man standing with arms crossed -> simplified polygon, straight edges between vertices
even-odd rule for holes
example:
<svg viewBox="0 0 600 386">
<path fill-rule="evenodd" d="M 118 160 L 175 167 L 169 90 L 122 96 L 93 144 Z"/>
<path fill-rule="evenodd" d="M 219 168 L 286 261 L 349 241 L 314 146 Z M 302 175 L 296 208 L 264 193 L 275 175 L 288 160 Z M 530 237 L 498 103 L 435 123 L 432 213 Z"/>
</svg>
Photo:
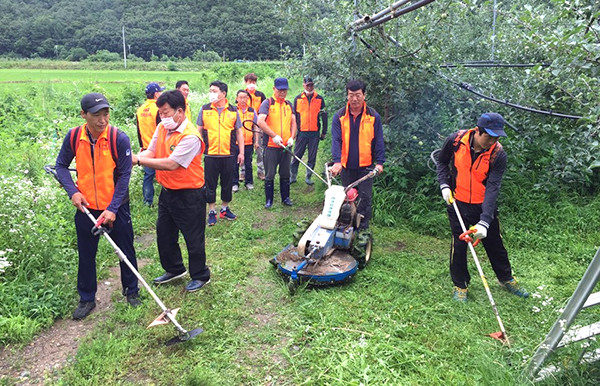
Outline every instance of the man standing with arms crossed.
<svg viewBox="0 0 600 386">
<path fill-rule="evenodd" d="M 138 108 L 136 114 L 136 120 L 139 143 L 141 151 L 147 148 L 161 119 L 158 113 L 158 108 L 156 105 L 156 100 L 161 94 L 165 87 L 159 87 L 158 83 L 152 82 L 147 85 L 145 91 L 147 99 L 145 103 Z M 143 190 L 143 194 L 144 204 L 148 206 L 152 206 L 154 197 L 154 183 L 155 173 L 154 169 L 144 167 Z"/>
<path fill-rule="evenodd" d="M 315 167 L 319 140 L 325 139 L 327 131 L 327 113 L 324 111 L 325 107 L 325 102 L 322 96 L 317 94 L 314 88 L 314 83 L 312 78 L 306 76 L 303 83 L 304 91 L 294 99 L 294 108 L 298 130 L 294 152 L 296 157 L 301 160 L 308 145 L 308 165 L 313 171 Z M 295 183 L 297 176 L 299 164 L 298 159 L 294 158 L 291 165 L 291 178 L 290 183 Z M 305 183 L 308 185 L 313 185 L 311 178 L 312 173 L 307 169 Z"/>
<path fill-rule="evenodd" d="M 131 150 L 130 141 L 127 135 L 109 124 L 110 107 L 105 97 L 98 93 L 89 93 L 82 98 L 80 115 L 86 123 L 69 131 L 64 140 L 56 161 L 56 171 L 58 180 L 67 192 L 73 204 L 78 210 L 75 215 L 75 222 L 79 260 L 77 280 L 77 287 L 80 298 L 78 306 L 72 315 L 74 320 L 84 319 L 96 306 L 95 299 L 97 288 L 96 265 L 96 255 L 100 236 L 92 234 L 90 230 L 94 225 L 83 211 L 83 207 L 87 208 L 104 227 L 112 228 L 111 237 L 137 270 L 137 265 L 133 239 L 133 231 L 129 206 L 129 193 L 128 188 L 131 172 Z M 137 278 L 124 262 L 120 262 L 121 280 L 123 292 L 129 304 L 134 307 L 140 305 L 138 283 Z M 73 181 L 68 168 L 74 157 L 76 160 L 77 186 Z"/>
<path fill-rule="evenodd" d="M 178 241 L 180 230 L 183 235 L 187 246 L 191 281 L 184 288 L 189 292 L 197 291 L 210 282 L 210 270 L 206 265 L 205 242 L 205 223 L 206 209 L 204 179 L 204 171 L 202 165 L 202 155 L 204 144 L 197 129 L 185 116 L 185 100 L 180 90 L 172 90 L 164 93 L 158 98 L 157 103 L 162 120 L 155 133 L 148 148 L 137 156 L 132 155 L 132 162 L 137 165 L 150 167 L 156 170 L 157 181 L 163 186 L 159 198 L 157 224 L 156 228 L 159 257 L 165 273 L 152 281 L 157 284 L 163 284 L 182 277 L 186 274 Z"/>
<path fill-rule="evenodd" d="M 385 161 L 385 150 L 381 117 L 373 108 L 366 106 L 366 84 L 360 80 L 351 80 L 346 87 L 348 102 L 346 106 L 335 113 L 332 122 L 332 154 L 334 164 L 331 169 L 331 173 L 335 176 L 341 173 L 342 182 L 345 187 L 369 173 L 374 164 L 379 173 L 383 173 L 383 165 Z M 357 186 L 360 201 L 357 208 L 358 213 L 363 216 L 359 229 L 368 229 L 372 212 L 372 179 L 367 179 Z"/>
<path fill-rule="evenodd" d="M 282 203 L 287 206 L 293 206 L 290 196 L 290 172 L 291 150 L 282 149 L 285 147 L 292 148 L 296 131 L 296 120 L 291 103 L 285 99 L 289 88 L 287 78 L 276 78 L 273 86 L 274 96 L 264 101 L 259 110 L 258 125 L 263 132 L 263 142 L 267 144 L 264 157 L 265 171 L 265 195 L 266 199 L 265 208 L 269 209 L 273 206 L 274 186 L 274 178 L 279 166 L 280 190 Z"/>
<path fill-rule="evenodd" d="M 235 163 L 244 164 L 244 136 L 241 130 L 241 123 L 236 107 L 228 103 L 227 97 L 228 85 L 220 81 L 215 81 L 210 84 L 209 95 L 210 103 L 202 106 L 196 122 L 198 129 L 201 134 L 206 145 L 205 151 L 204 162 L 207 196 L 206 200 L 209 206 L 208 225 L 213 226 L 217 223 L 216 210 L 216 192 L 217 184 L 220 177 L 222 207 L 220 211 L 220 219 L 234 220 L 238 217 L 230 210 L 229 205 L 232 199 L 233 174 L 235 170 Z M 238 152 L 237 160 L 234 155 Z"/>
</svg>

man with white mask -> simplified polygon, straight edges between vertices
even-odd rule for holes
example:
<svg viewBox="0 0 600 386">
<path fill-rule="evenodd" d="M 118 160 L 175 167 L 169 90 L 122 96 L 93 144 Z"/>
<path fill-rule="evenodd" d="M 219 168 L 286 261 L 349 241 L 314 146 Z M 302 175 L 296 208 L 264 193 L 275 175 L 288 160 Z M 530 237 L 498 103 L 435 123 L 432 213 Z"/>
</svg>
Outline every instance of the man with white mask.
<svg viewBox="0 0 600 386">
<path fill-rule="evenodd" d="M 158 206 L 158 214 L 156 230 L 159 257 L 165 273 L 153 280 L 155 284 L 163 284 L 187 275 L 182 259 L 182 254 L 178 243 L 180 231 L 184 236 L 188 252 L 190 281 L 185 288 L 188 292 L 197 291 L 210 281 L 210 270 L 206 264 L 205 243 L 205 218 L 206 212 L 204 171 L 202 165 L 202 155 L 204 144 L 197 129 L 185 116 L 185 98 L 179 90 L 172 90 L 162 94 L 156 101 L 161 120 L 148 147 L 137 156 L 132 155 L 132 163 L 138 165 L 155 169 L 157 181 L 162 185 Z"/>
<path fill-rule="evenodd" d="M 245 90 L 248 92 L 249 98 L 249 106 L 253 108 L 257 112 L 258 112 L 263 101 L 267 99 L 265 94 L 262 92 L 257 90 L 257 82 L 258 78 L 255 73 L 249 73 L 244 76 L 244 81 L 246 86 Z M 259 140 L 255 143 L 254 147 L 256 152 L 257 160 L 257 177 L 263 181 L 265 178 L 265 173 L 263 157 L 265 145 L 262 141 L 262 136 L 259 136 Z"/>
<path fill-rule="evenodd" d="M 228 89 L 228 85 L 218 80 L 210 83 L 209 94 L 210 102 L 202 107 L 197 119 L 196 123 L 206 145 L 204 153 L 204 165 L 206 185 L 206 201 L 209 206 L 208 225 L 213 226 L 217 223 L 216 202 L 216 190 L 218 181 L 220 177 L 222 207 L 219 215 L 221 219 L 234 220 L 238 217 L 230 210 L 229 204 L 232 199 L 233 173 L 236 169 L 235 163 L 244 164 L 244 135 L 241 129 L 241 121 L 236 107 L 230 104 L 226 98 Z M 234 154 L 238 154 L 237 161 Z"/>
<path fill-rule="evenodd" d="M 294 151 L 295 157 L 292 159 L 290 183 L 295 183 L 297 176 L 299 164 L 298 159 L 302 158 L 308 146 L 308 165 L 313 171 L 315 167 L 319 140 L 324 140 L 327 132 L 327 114 L 325 110 L 325 102 L 322 96 L 317 94 L 314 87 L 314 83 L 312 77 L 306 76 L 303 82 L 304 91 L 294 99 L 294 109 L 296 117 L 296 122 L 298 130 Z M 311 179 L 312 173 L 307 169 L 305 181 L 306 185 L 313 185 L 314 183 Z"/>
</svg>

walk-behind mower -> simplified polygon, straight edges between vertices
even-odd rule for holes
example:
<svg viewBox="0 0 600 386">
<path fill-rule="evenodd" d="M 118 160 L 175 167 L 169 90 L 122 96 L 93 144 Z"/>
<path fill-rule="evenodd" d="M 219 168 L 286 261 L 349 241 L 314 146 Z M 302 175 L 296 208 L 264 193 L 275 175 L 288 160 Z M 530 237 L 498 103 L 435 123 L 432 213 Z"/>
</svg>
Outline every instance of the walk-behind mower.
<svg viewBox="0 0 600 386">
<path fill-rule="evenodd" d="M 377 168 L 373 170 L 363 177 L 346 187 L 332 184 L 331 175 L 327 164 L 325 170 L 328 188 L 325 193 L 325 200 L 322 212 L 313 222 L 307 221 L 302 221 L 297 224 L 297 229 L 293 236 L 293 242 L 288 245 L 270 261 L 283 276 L 288 278 L 288 287 L 291 293 L 295 292 L 300 283 L 316 286 L 323 286 L 337 284 L 350 279 L 360 269 L 364 268 L 370 260 L 372 249 L 372 236 L 368 230 L 359 230 L 361 220 L 363 216 L 357 213 L 358 192 L 355 187 L 362 182 L 377 175 Z"/>
</svg>

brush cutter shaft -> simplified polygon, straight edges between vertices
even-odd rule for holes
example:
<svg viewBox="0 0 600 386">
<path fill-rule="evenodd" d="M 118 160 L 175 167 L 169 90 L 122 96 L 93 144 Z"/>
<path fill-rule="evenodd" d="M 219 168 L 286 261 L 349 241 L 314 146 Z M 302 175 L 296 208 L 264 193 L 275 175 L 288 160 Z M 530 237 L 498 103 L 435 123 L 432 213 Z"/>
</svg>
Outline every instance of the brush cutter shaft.
<svg viewBox="0 0 600 386">
<path fill-rule="evenodd" d="M 158 297 L 148 284 L 131 263 L 127 257 L 112 239 L 106 232 L 103 231 L 101 232 L 114 249 L 120 260 L 126 264 L 127 266 L 137 278 L 159 306 L 165 314 L 177 329 L 184 334 L 188 332 L 177 322 L 175 318 L 171 313 L 171 312 Z M 86 207 L 83 207 L 85 213 L 95 225 L 98 221 L 90 212 Z"/>
<path fill-rule="evenodd" d="M 303 165 L 311 172 L 316 176 L 324 183 L 327 185 L 329 185 L 327 181 L 326 181 L 310 167 L 301 159 L 294 154 L 294 152 L 287 147 L 282 147 L 288 152 L 297 160 Z"/>
<path fill-rule="evenodd" d="M 486 279 L 476 254 L 475 249 L 471 241 L 467 241 L 470 250 L 476 265 L 478 271 L 481 278 L 488 297 L 496 317 L 501 330 L 507 343 L 510 348 L 510 343 L 496 305 L 490 290 Z M 455 199 L 452 203 L 460 224 L 463 232 L 468 232 L 457 205 L 456 201 Z"/>
</svg>

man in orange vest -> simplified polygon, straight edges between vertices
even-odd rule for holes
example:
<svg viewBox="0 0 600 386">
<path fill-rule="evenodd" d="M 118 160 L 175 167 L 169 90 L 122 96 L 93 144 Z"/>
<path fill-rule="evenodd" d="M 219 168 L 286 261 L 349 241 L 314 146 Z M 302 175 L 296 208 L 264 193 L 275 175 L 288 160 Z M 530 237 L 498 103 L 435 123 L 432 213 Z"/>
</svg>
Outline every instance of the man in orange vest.
<svg viewBox="0 0 600 386">
<path fill-rule="evenodd" d="M 241 166 L 244 166 L 244 181 L 247 190 L 254 190 L 253 181 L 252 159 L 254 150 L 258 143 L 259 134 L 255 131 L 246 130 L 242 130 L 244 137 L 244 164 Z M 238 90 L 236 97 L 237 107 L 239 116 L 242 123 L 248 120 L 257 123 L 257 111 L 248 105 L 249 99 L 249 93 L 245 90 Z M 235 192 L 239 189 L 238 180 L 239 169 L 240 164 L 236 164 L 236 168 L 233 177 L 233 192 Z M 253 127 L 248 122 L 246 127 Z"/>
<path fill-rule="evenodd" d="M 234 220 L 238 217 L 230 210 L 229 205 L 232 199 L 233 174 L 236 164 L 244 164 L 244 135 L 241 128 L 241 122 L 236 107 L 229 104 L 227 97 L 228 85 L 220 81 L 213 81 L 209 88 L 209 97 L 210 103 L 202 106 L 196 122 L 198 129 L 201 134 L 206 145 L 204 159 L 204 164 L 207 194 L 206 199 L 209 206 L 208 225 L 213 226 L 217 223 L 216 202 L 216 191 L 219 178 L 221 189 L 221 199 L 222 203 L 219 215 L 221 219 Z"/>
<path fill-rule="evenodd" d="M 73 204 L 78 210 L 75 215 L 75 222 L 79 259 L 77 287 L 80 298 L 78 306 L 73 314 L 73 319 L 78 320 L 85 318 L 95 307 L 95 297 L 97 289 L 96 272 L 96 254 L 100 235 L 93 235 L 90 231 L 94 225 L 83 211 L 84 206 L 106 227 L 112 228 L 111 237 L 127 257 L 133 266 L 137 268 L 136 256 L 133 241 L 133 231 L 130 214 L 128 185 L 131 173 L 131 150 L 130 141 L 125 133 L 109 125 L 110 107 L 105 97 L 98 93 L 91 93 L 84 96 L 81 101 L 81 117 L 87 122 L 81 126 L 71 129 L 64 140 L 56 161 L 56 173 L 61 184 L 67 192 Z M 120 267 L 123 292 L 129 304 L 134 307 L 140 304 L 138 293 L 138 280 L 131 270 L 121 261 Z M 76 160 L 77 184 L 74 183 L 68 169 L 74 157 Z"/>
<path fill-rule="evenodd" d="M 512 269 L 501 237 L 498 216 L 497 202 L 502 178 L 506 168 L 507 156 L 498 139 L 506 136 L 503 117 L 496 113 L 485 113 L 478 120 L 475 128 L 454 133 L 447 137 L 439 154 L 437 168 L 437 177 L 443 197 L 448 205 L 447 211 L 453 236 L 452 241 L 450 261 L 450 272 L 454 286 L 453 299 L 462 302 L 467 301 L 467 290 L 470 278 L 467 266 L 467 242 L 460 240 L 459 236 L 463 232 L 455 210 L 452 204 L 455 200 L 466 226 L 471 226 L 475 231 L 474 238 L 481 239 L 493 269 L 500 283 L 510 292 L 520 297 L 529 297 L 528 292 L 517 283 L 512 274 Z"/>
<path fill-rule="evenodd" d="M 186 105 L 186 116 L 191 123 L 192 117 L 191 119 L 192 116 L 188 98 L 190 91 L 189 83 L 185 80 L 179 80 L 181 81 L 177 81 L 175 88 L 179 90 L 183 95 L 185 99 Z"/>
<path fill-rule="evenodd" d="M 249 95 L 249 106 L 258 112 L 263 101 L 267 99 L 265 94 L 260 91 L 256 90 L 257 84 L 257 76 L 253 73 L 249 73 L 244 76 L 244 81 L 246 85 L 246 90 Z M 265 178 L 265 173 L 263 157 L 265 148 L 265 144 L 262 141 L 262 136 L 259 136 L 259 142 L 255 146 L 257 157 L 257 175 L 259 179 L 264 180 Z"/>
<path fill-rule="evenodd" d="M 346 186 L 368 174 L 374 166 L 382 174 L 385 160 L 385 149 L 381 117 L 373 108 L 367 106 L 365 101 L 366 95 L 366 84 L 360 80 L 352 80 L 346 85 L 347 98 L 348 102 L 346 106 L 335 113 L 332 122 L 332 153 L 334 165 L 330 169 L 333 176 L 341 173 L 342 183 Z M 372 212 L 371 204 L 372 200 L 372 179 L 367 179 L 357 186 L 360 200 L 356 211 L 363 216 L 359 228 L 368 229 Z"/>
<path fill-rule="evenodd" d="M 297 176 L 299 164 L 298 158 L 302 158 L 308 145 L 308 165 L 313 171 L 315 167 L 319 140 L 324 140 L 327 132 L 327 114 L 325 110 L 325 102 L 322 96 L 315 92 L 313 78 L 306 76 L 303 81 L 304 91 L 294 99 L 294 108 L 298 129 L 298 133 L 294 151 L 296 158 L 292 159 L 291 170 L 291 178 L 290 183 L 295 183 Z M 306 173 L 305 183 L 309 185 L 313 185 L 311 178 L 312 173 L 308 169 Z"/>
<path fill-rule="evenodd" d="M 158 83 L 152 82 L 147 85 L 145 90 L 147 101 L 138 108 L 136 114 L 136 121 L 139 143 L 141 150 L 147 149 L 149 143 L 153 136 L 157 126 L 160 122 L 160 118 L 156 104 L 156 100 L 161 94 L 165 87 L 160 87 Z M 148 168 L 144 168 L 143 189 L 143 197 L 144 203 L 148 206 L 152 206 L 154 197 L 154 181 L 155 173 L 154 169 Z"/>
<path fill-rule="evenodd" d="M 205 243 L 205 224 L 206 208 L 204 178 L 204 170 L 202 166 L 202 156 L 204 144 L 196 127 L 185 117 L 185 99 L 179 90 L 171 90 L 163 93 L 156 101 L 162 121 L 158 126 L 147 150 L 143 151 L 137 156 L 133 155 L 133 163 L 155 169 L 157 180 L 162 186 L 159 198 L 156 230 L 158 251 L 164 274 L 154 279 L 154 283 L 162 284 L 185 276 L 186 272 L 179 243 L 179 231 L 183 234 L 188 252 L 190 280 L 184 289 L 189 292 L 197 291 L 210 282 L 210 270 L 206 264 Z"/>
<path fill-rule="evenodd" d="M 280 188 L 281 197 L 283 205 L 292 206 L 293 204 L 290 198 L 290 166 L 291 156 L 290 152 L 293 145 L 297 127 L 292 105 L 286 98 L 289 86 L 287 78 L 275 78 L 273 88 L 274 96 L 266 100 L 261 104 L 257 123 L 263 132 L 263 142 L 267 145 L 264 156 L 265 174 L 265 193 L 266 199 L 265 208 L 269 209 L 273 206 L 274 186 L 274 178 L 279 166 Z M 289 147 L 289 151 L 282 147 Z"/>
</svg>

